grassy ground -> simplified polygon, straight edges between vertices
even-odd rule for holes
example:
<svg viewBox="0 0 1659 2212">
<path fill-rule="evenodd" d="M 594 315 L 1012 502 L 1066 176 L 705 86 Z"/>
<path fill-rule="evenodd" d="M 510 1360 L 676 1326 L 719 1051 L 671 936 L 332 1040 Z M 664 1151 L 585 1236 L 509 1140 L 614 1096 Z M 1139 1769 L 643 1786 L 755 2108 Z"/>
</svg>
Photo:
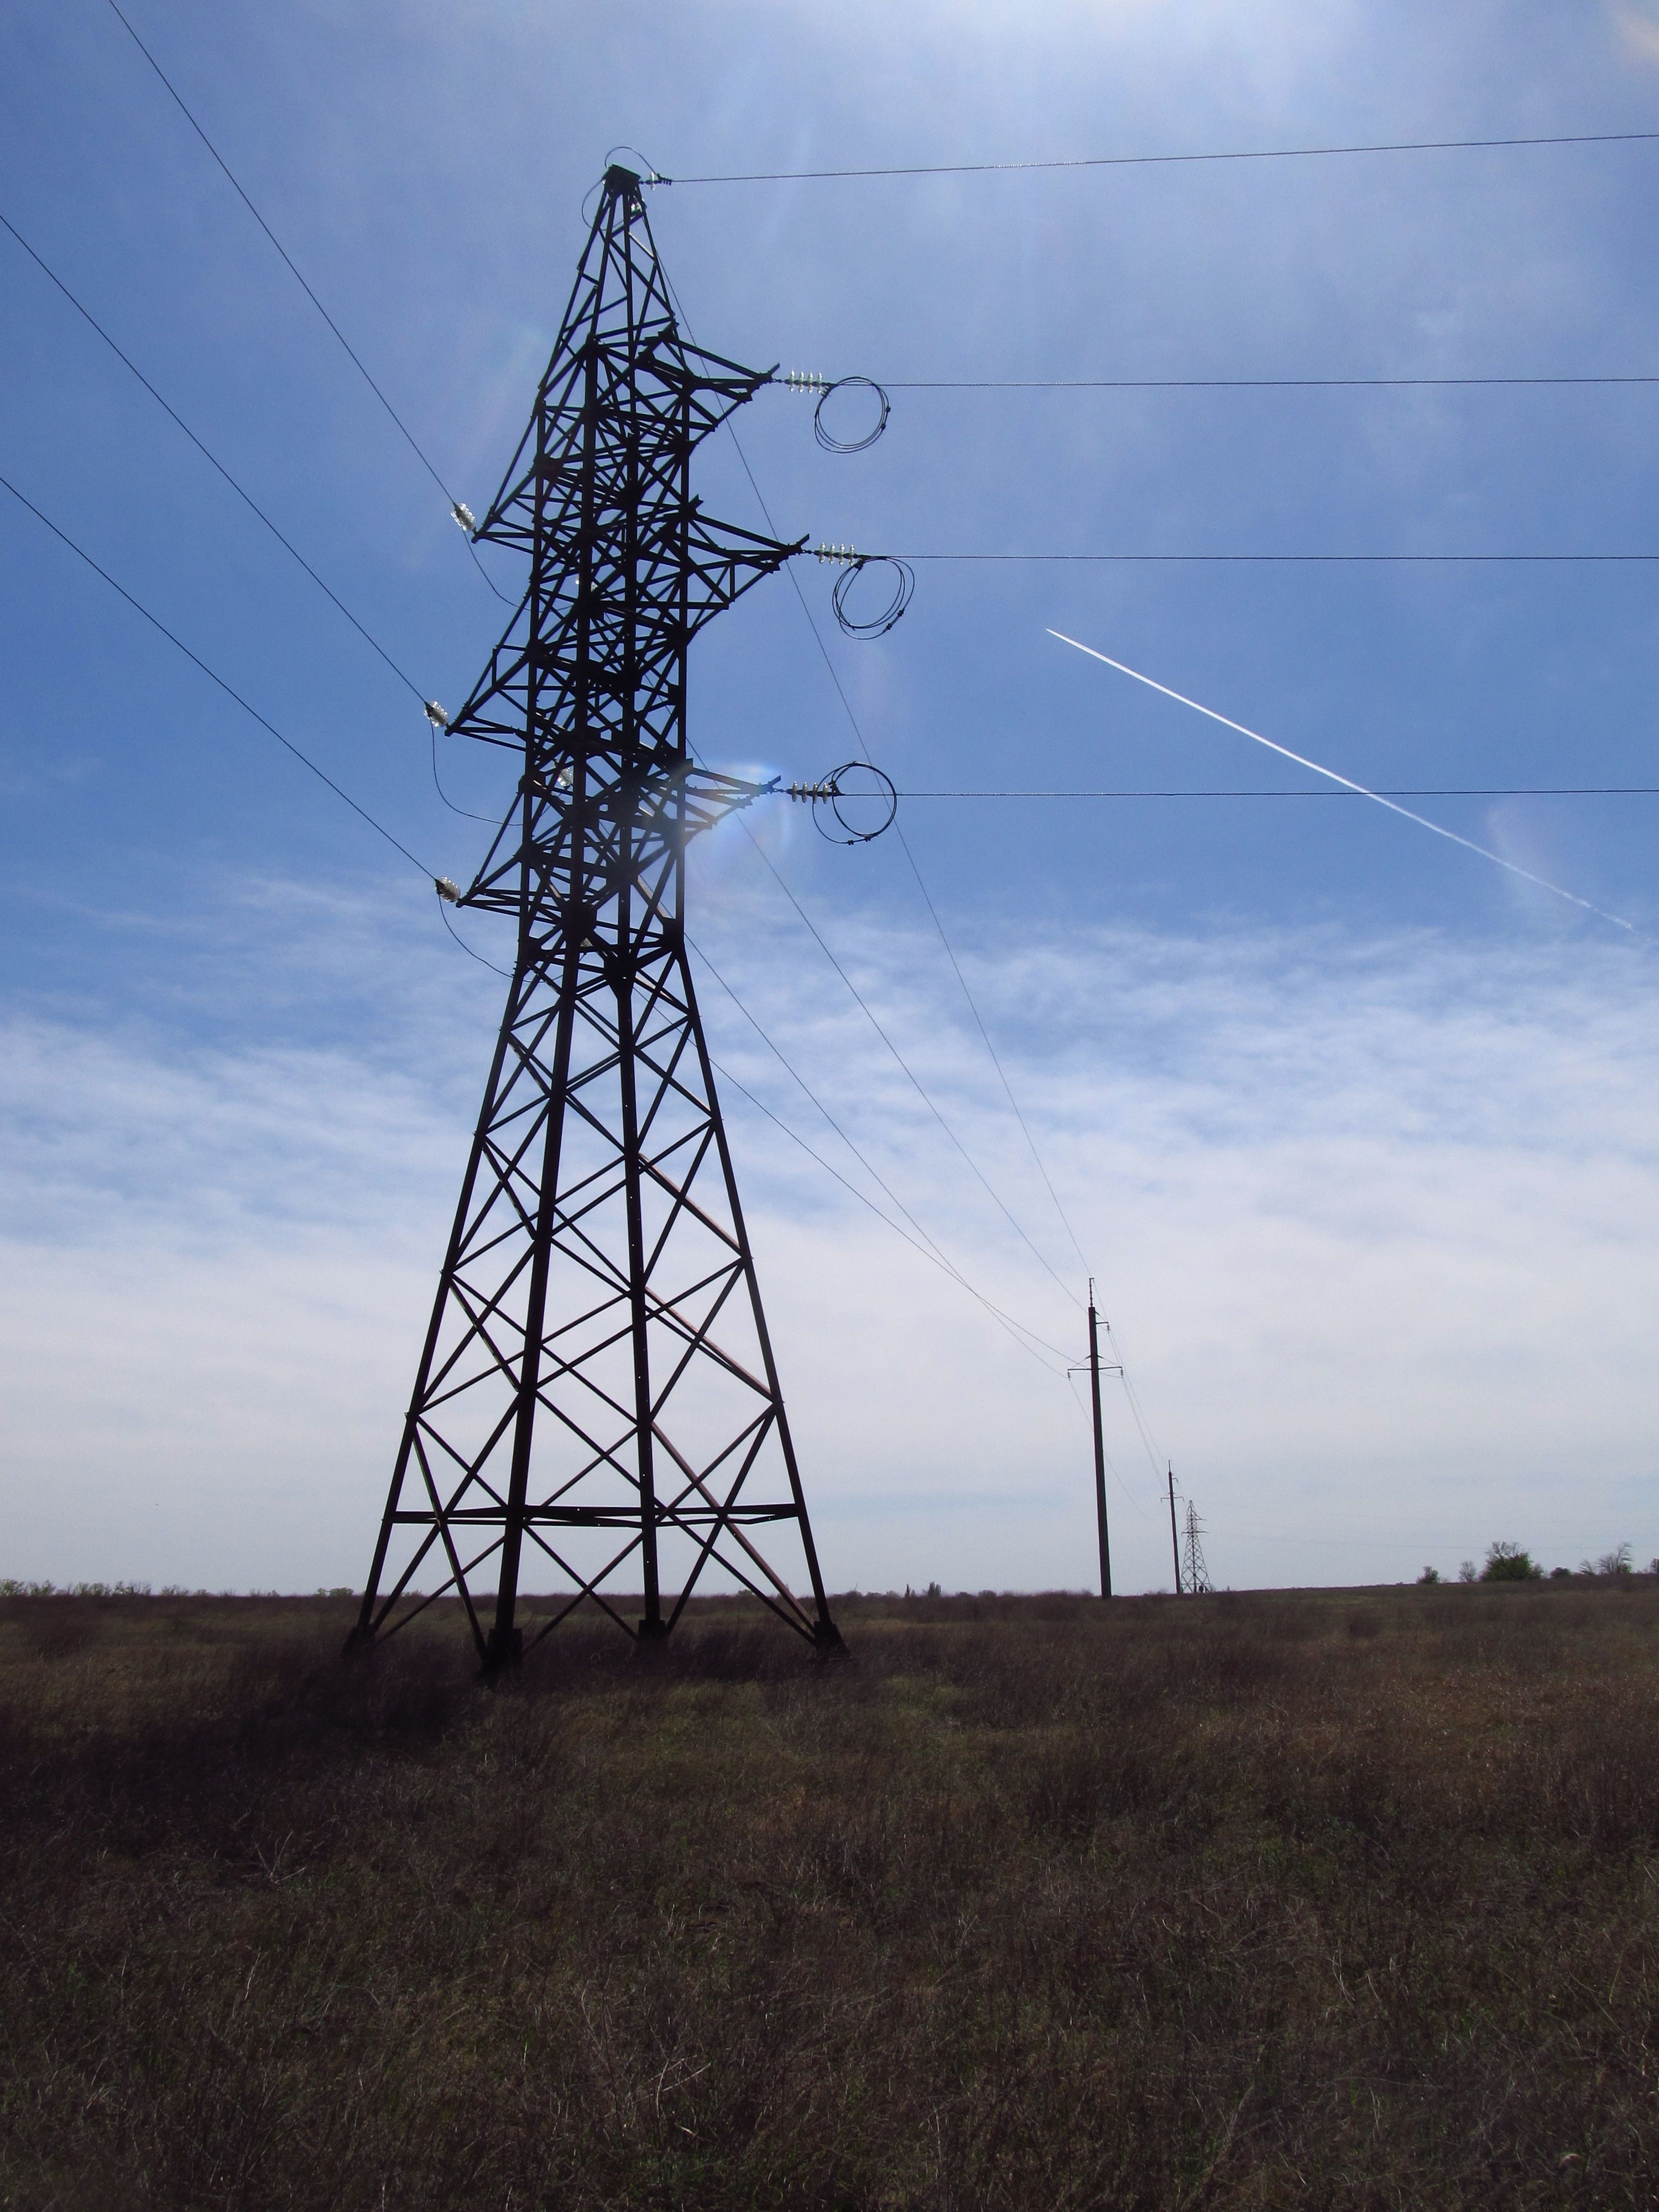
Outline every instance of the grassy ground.
<svg viewBox="0 0 1659 2212">
<path fill-rule="evenodd" d="M 505 1690 L 476 1688 L 452 1622 L 349 1668 L 335 1658 L 350 1608 L 326 1601 L 24 1598 L 0 1601 L 0 1821 L 3 1821 L 0 2201 L 10 2208 L 485 2209 L 906 2208 L 1652 2207 L 1659 2167 L 1659 1589 L 1631 1584 L 1165 1600 L 852 1601 L 842 1610 L 853 1662 L 815 1663 L 777 1628 L 709 1611 L 644 1664 L 610 1631 L 572 1624 Z"/>
</svg>

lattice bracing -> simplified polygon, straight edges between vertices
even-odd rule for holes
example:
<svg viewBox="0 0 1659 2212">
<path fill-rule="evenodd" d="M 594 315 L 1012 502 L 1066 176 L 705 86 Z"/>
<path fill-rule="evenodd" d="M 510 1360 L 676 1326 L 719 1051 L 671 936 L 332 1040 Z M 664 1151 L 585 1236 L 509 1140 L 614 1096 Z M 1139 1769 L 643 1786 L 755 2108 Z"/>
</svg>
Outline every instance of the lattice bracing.
<svg viewBox="0 0 1659 2212">
<path fill-rule="evenodd" d="M 691 763 L 684 735 L 686 651 L 701 625 L 800 549 L 706 519 L 690 489 L 695 447 L 768 380 L 684 341 L 650 239 L 637 178 L 611 169 L 526 437 L 477 535 L 523 553 L 529 568 L 523 602 L 453 730 L 487 743 L 522 747 L 525 767 L 514 805 L 460 903 L 517 916 L 518 957 L 357 1631 L 363 1640 L 400 1626 L 437 1595 L 459 1595 L 487 1669 L 518 1656 L 520 1576 L 561 1593 L 538 1635 L 585 1601 L 602 1606 L 632 1635 L 666 1634 L 695 1590 L 736 1582 L 821 1648 L 840 1646 L 827 1607 L 687 960 L 683 926 L 687 841 L 766 789 Z M 643 1592 L 636 1621 L 617 1601 Z"/>
</svg>

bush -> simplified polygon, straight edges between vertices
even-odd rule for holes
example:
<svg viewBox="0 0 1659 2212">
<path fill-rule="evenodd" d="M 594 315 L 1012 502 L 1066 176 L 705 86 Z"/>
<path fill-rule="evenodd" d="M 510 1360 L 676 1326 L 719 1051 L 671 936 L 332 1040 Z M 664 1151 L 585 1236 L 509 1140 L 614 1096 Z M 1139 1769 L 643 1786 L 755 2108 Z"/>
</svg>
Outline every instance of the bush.
<svg viewBox="0 0 1659 2212">
<path fill-rule="evenodd" d="M 1606 1578 L 1631 1575 L 1632 1571 L 1632 1553 L 1629 1543 L 1620 1543 L 1614 1549 L 1601 1556 L 1593 1563 L 1587 1559 L 1581 1563 L 1580 1571 Z"/>
<path fill-rule="evenodd" d="M 1422 1572 L 1417 1579 L 1418 1586 L 1436 1585 L 1440 1583 L 1441 1577 L 1438 1570 L 1432 1565 L 1425 1565 Z"/>
<path fill-rule="evenodd" d="M 1460 1564 L 1457 1573 L 1457 1578 L 1460 1583 L 1473 1584 L 1480 1578 L 1474 1562 L 1467 1559 Z"/>
<path fill-rule="evenodd" d="M 1542 1578 L 1542 1570 L 1532 1561 L 1528 1551 L 1513 1543 L 1498 1541 L 1490 1545 L 1485 1565 L 1479 1578 L 1485 1582 L 1528 1582 Z"/>
</svg>

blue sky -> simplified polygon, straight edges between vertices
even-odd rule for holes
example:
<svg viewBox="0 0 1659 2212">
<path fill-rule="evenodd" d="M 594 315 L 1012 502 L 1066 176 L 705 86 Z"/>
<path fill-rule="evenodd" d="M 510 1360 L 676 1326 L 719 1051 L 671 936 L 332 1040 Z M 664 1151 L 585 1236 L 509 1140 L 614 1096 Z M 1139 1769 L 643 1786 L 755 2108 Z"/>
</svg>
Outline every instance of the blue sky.
<svg viewBox="0 0 1659 2212">
<path fill-rule="evenodd" d="M 1655 1553 L 1653 950 L 1358 800 L 908 804 L 904 830 L 1100 1283 L 1157 1437 L 1206 1518 L 1221 1581 L 1395 1580 L 1509 1535 L 1569 1563 L 1622 1539 Z M 0 768 L 10 834 L 3 1040 L 9 1573 L 299 1588 L 361 1577 L 501 988 L 443 934 L 422 880 L 10 501 L 0 514 Z M 671 173 L 1659 128 L 1659 10 L 1635 6 L 1034 6 L 215 7 L 154 1 L 131 18 L 450 484 L 481 508 L 518 436 L 582 242 L 581 199 L 618 143 Z M 1659 368 L 1650 269 L 1659 144 L 919 179 L 657 189 L 658 245 L 702 342 L 747 362 L 888 378 L 1648 373 Z M 711 761 L 811 775 L 863 749 L 914 789 L 1275 787 L 1307 776 L 1053 641 L 1060 628 L 1359 781 L 1390 787 L 1654 783 L 1651 568 L 958 567 L 931 563 L 889 639 L 854 645 L 828 626 L 828 573 L 801 574 L 858 722 L 855 738 L 787 582 L 755 592 L 697 647 L 691 729 Z M 1652 549 L 1659 388 L 1398 392 L 896 393 L 884 441 L 848 459 L 818 452 L 804 402 L 763 394 L 739 434 L 781 530 L 900 550 L 1607 551 Z M 501 617 L 436 493 L 105 3 L 19 0 L 0 33 L 0 207 L 427 693 L 456 703 Z M 1089 1548 L 1087 1438 L 1072 1395 L 738 1097 L 731 1115 L 830 1574 L 840 1585 L 1081 1583 Z M 2 470 L 431 866 L 464 878 L 485 835 L 438 800 L 418 707 L 6 236 Z M 738 835 L 698 855 L 693 927 L 860 1145 L 986 1293 L 1064 1345 L 1079 1316 L 963 1171 Z M 836 852 L 777 808 L 759 833 L 1022 1224 L 1068 1280 L 1079 1272 L 896 843 Z M 1657 935 L 1654 799 L 1425 800 L 1434 818 Z M 1120 1403 L 1111 1436 L 1125 1585 L 1167 1579 L 1146 1453 Z M 836 1140 L 712 982 L 707 1012 L 724 1064 L 828 1157 Z M 708 505 L 755 526 L 754 495 L 723 441 L 705 457 Z M 455 750 L 449 788 L 488 811 L 504 772 Z"/>
</svg>

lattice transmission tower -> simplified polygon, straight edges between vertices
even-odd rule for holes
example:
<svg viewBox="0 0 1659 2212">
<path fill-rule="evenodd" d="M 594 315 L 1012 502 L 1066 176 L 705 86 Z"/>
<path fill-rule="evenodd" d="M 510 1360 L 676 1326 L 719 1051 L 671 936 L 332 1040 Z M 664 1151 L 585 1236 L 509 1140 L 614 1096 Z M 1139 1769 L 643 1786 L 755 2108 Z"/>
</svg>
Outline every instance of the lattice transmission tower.
<svg viewBox="0 0 1659 2212">
<path fill-rule="evenodd" d="M 611 167 L 526 434 L 475 538 L 521 552 L 529 574 L 522 603 L 452 730 L 523 755 L 518 796 L 460 905 L 516 918 L 515 966 L 354 1639 L 370 1643 L 446 1593 L 462 1602 L 486 1673 L 521 1655 L 518 1595 L 527 1559 L 556 1579 L 560 1601 L 537 1635 L 589 1600 L 641 1641 L 668 1633 L 696 1588 L 720 1569 L 821 1650 L 841 1647 L 827 1604 L 687 958 L 684 918 L 687 842 L 769 787 L 704 770 L 690 758 L 685 726 L 687 648 L 705 623 L 802 549 L 708 519 L 690 488 L 698 444 L 771 378 L 699 349 L 683 332 L 652 241 L 637 175 Z M 787 1537 L 787 1556 L 768 1558 L 757 1534 Z M 626 1619 L 623 1600 L 642 1590 L 642 1612 Z"/>
<path fill-rule="evenodd" d="M 1201 1534 L 1204 1525 L 1197 1514 L 1195 1507 L 1189 1500 L 1186 1507 L 1181 1577 L 1186 1595 L 1210 1594 L 1212 1589 L 1201 1544 Z"/>
</svg>

